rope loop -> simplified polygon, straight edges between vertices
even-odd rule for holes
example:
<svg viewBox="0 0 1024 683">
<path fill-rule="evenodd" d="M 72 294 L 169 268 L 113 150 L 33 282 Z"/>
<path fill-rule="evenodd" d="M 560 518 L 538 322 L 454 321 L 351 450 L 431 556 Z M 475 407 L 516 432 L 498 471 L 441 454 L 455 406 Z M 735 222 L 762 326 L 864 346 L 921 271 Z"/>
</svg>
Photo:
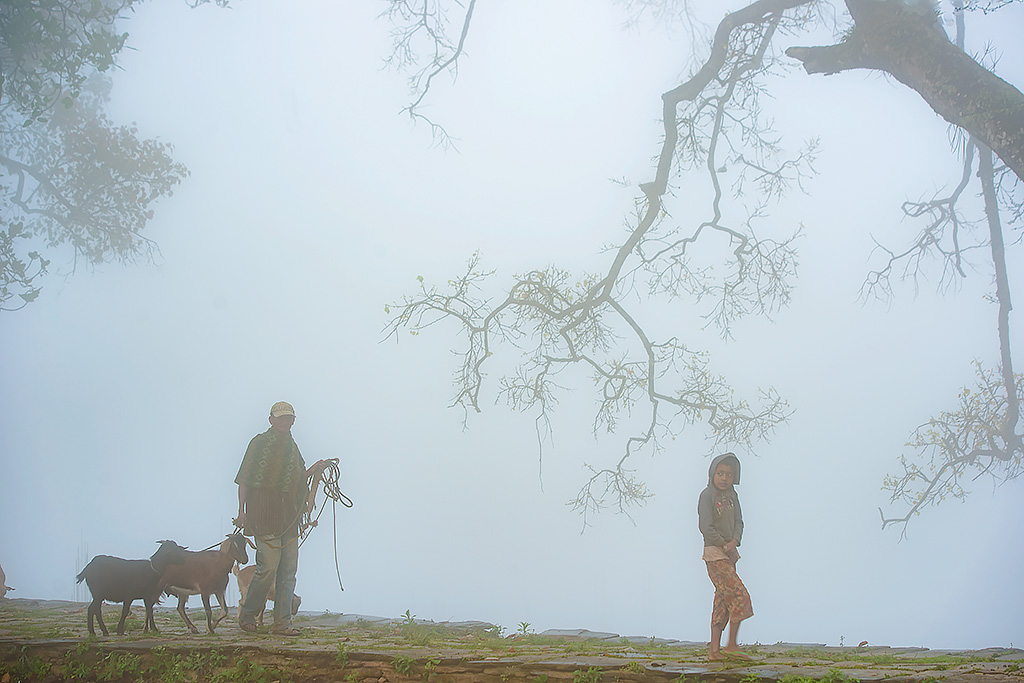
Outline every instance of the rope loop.
<svg viewBox="0 0 1024 683">
<path fill-rule="evenodd" d="M 340 477 L 339 458 L 333 458 L 322 461 L 326 464 L 318 473 L 311 475 L 309 488 L 310 492 L 308 503 L 300 521 L 299 539 L 299 548 L 305 542 L 314 527 L 318 526 L 318 521 L 325 508 L 328 499 L 332 500 L 332 513 L 334 533 L 334 556 L 338 581 L 340 589 L 344 591 L 338 559 L 337 538 L 337 520 L 336 505 L 340 502 L 345 508 L 352 508 L 354 504 L 352 500 L 342 492 L 339 485 Z M 312 518 L 312 513 L 315 508 L 315 499 L 318 487 L 322 481 L 325 498 L 316 516 Z"/>
</svg>

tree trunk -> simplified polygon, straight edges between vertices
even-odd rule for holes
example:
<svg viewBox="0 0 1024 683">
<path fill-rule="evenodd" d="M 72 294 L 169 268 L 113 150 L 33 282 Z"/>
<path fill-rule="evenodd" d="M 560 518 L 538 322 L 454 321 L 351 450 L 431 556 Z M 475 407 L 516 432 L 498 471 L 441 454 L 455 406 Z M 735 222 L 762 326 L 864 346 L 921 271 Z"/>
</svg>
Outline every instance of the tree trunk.
<svg viewBox="0 0 1024 683">
<path fill-rule="evenodd" d="M 832 74 L 851 69 L 870 69 L 884 71 L 915 91 L 945 120 L 969 132 L 991 149 L 1019 178 L 1024 179 L 1024 96 L 1019 90 L 979 64 L 950 41 L 934 16 L 928 12 L 909 8 L 898 0 L 845 0 L 855 24 L 854 29 L 844 41 L 836 45 L 820 47 L 791 47 L 785 53 L 802 62 L 807 73 Z"/>
</svg>

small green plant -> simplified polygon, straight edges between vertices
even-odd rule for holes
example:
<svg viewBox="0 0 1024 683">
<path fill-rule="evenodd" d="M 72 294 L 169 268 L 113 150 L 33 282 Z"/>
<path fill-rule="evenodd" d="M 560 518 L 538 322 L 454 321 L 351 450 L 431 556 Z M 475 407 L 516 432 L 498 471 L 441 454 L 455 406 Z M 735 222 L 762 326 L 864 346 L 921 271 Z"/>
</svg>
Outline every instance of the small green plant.
<svg viewBox="0 0 1024 683">
<path fill-rule="evenodd" d="M 223 680 L 236 680 L 234 679 L 222 679 L 214 673 L 226 663 L 227 659 L 225 655 L 215 651 L 205 653 L 197 651 L 190 651 L 182 654 L 168 651 L 165 646 L 157 646 L 152 649 L 153 663 L 143 671 L 149 677 L 158 679 L 165 683 L 190 683 L 198 678 L 211 681 L 211 683 L 219 683 Z"/>
<path fill-rule="evenodd" d="M 808 676 L 802 676 L 790 674 L 783 676 L 779 679 L 781 683 L 854 683 L 854 680 L 847 676 L 837 669 L 832 668 L 826 675 L 819 679 L 815 679 Z M 751 676 L 753 676 L 755 680 L 759 680 L 756 675 L 752 674 L 744 678 L 741 683 Z"/>
<path fill-rule="evenodd" d="M 530 680 L 529 683 L 548 683 L 549 678 L 547 674 L 541 674 L 536 677 Z"/>
<path fill-rule="evenodd" d="M 42 680 L 50 673 L 51 665 L 47 663 L 38 657 L 30 657 L 25 654 L 26 648 L 22 648 L 22 656 L 17 660 L 13 662 L 0 662 L 0 673 L 4 674 L 5 679 L 10 680 Z"/>
<path fill-rule="evenodd" d="M 182 655 L 168 651 L 165 646 L 159 646 L 152 649 L 153 663 L 150 668 L 151 673 L 167 683 L 185 683 L 187 674 L 186 665 Z"/>
<path fill-rule="evenodd" d="M 625 671 L 638 674 L 642 674 L 646 672 L 646 668 L 637 661 L 631 661 L 623 667 Z"/>
<path fill-rule="evenodd" d="M 439 624 L 431 622 L 427 623 L 408 623 L 404 622 L 397 627 L 395 633 L 412 644 L 423 647 L 432 645 L 436 640 L 446 640 L 452 638 L 452 632 L 443 624 Z"/>
<path fill-rule="evenodd" d="M 29 660 L 28 667 L 30 676 L 41 680 L 49 674 L 51 667 L 52 666 L 40 658 L 36 657 Z"/>
<path fill-rule="evenodd" d="M 602 679 L 603 673 L 602 669 L 595 667 L 590 667 L 585 671 L 581 669 L 573 671 L 573 683 L 599 683 Z"/>
<path fill-rule="evenodd" d="M 221 672 L 216 676 L 210 677 L 211 683 L 284 683 L 289 680 L 282 671 L 272 667 L 265 667 L 243 657 L 239 657 L 234 666 Z M 200 675 L 199 680 L 204 680 Z M 190 676 L 189 681 L 194 680 Z"/>
<path fill-rule="evenodd" d="M 403 675 L 408 675 L 412 672 L 415 662 L 412 658 L 402 655 L 396 655 L 392 662 L 393 666 L 397 672 Z"/>
<path fill-rule="evenodd" d="M 402 616 L 402 621 L 404 625 L 414 625 L 416 622 L 416 615 L 413 615 L 408 608 Z"/>
<path fill-rule="evenodd" d="M 529 634 L 529 627 L 532 625 L 528 622 L 523 621 L 518 624 L 518 628 L 517 633 L 521 636 L 525 636 Z"/>
<path fill-rule="evenodd" d="M 760 677 L 755 673 L 750 673 L 740 679 L 740 683 L 760 683 L 761 681 Z"/>
<path fill-rule="evenodd" d="M 824 676 L 820 680 L 821 683 L 853 683 L 853 679 L 852 679 L 837 669 L 833 668 Z"/>
<path fill-rule="evenodd" d="M 87 661 L 90 650 L 89 642 L 83 642 L 65 653 L 62 663 L 62 667 L 64 671 L 65 677 L 72 679 L 86 679 L 91 671 L 91 667 Z"/>
<path fill-rule="evenodd" d="M 502 638 L 505 632 L 505 627 L 498 625 L 493 625 L 485 630 L 485 634 L 491 637 L 496 638 Z"/>
<path fill-rule="evenodd" d="M 339 643 L 335 657 L 335 661 L 338 665 L 339 668 L 344 668 L 348 665 L 351 648 L 347 643 Z"/>
<path fill-rule="evenodd" d="M 123 654 L 111 653 L 104 657 L 95 668 L 95 678 L 100 681 L 116 681 L 126 677 L 133 680 L 139 677 L 142 670 L 140 656 L 127 653 Z"/>
<path fill-rule="evenodd" d="M 788 674 L 780 678 L 781 683 L 815 683 L 814 679 L 807 676 L 801 676 L 793 674 Z"/>
</svg>

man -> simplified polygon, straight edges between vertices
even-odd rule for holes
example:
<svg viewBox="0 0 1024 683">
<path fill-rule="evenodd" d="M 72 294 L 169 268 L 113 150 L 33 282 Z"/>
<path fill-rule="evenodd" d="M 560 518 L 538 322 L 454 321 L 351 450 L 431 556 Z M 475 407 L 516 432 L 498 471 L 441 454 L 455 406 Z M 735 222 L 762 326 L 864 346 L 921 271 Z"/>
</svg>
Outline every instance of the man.
<svg viewBox="0 0 1024 683">
<path fill-rule="evenodd" d="M 294 409 L 288 402 L 274 403 L 269 414 L 270 429 L 252 439 L 247 449 L 235 480 L 238 485 L 238 515 L 234 522 L 247 535 L 256 537 L 256 571 L 243 604 L 239 608 L 239 624 L 243 631 L 256 632 L 256 616 L 263 611 L 271 585 L 275 588 L 274 624 L 271 633 L 292 636 L 300 635 L 300 631 L 291 625 L 291 609 L 298 563 L 299 522 L 306 508 L 308 492 L 307 478 L 322 471 L 327 462 L 321 460 L 307 469 L 291 434 L 291 429 L 295 421 Z"/>
</svg>

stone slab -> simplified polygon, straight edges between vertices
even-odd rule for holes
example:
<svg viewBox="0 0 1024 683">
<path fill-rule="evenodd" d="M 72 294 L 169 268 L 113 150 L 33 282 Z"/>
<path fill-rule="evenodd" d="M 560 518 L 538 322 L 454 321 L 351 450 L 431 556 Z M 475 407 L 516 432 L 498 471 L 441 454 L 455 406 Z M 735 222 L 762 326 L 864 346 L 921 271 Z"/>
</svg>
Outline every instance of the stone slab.
<svg viewBox="0 0 1024 683">
<path fill-rule="evenodd" d="M 618 634 L 606 632 L 596 632 L 585 629 L 549 629 L 539 634 L 543 636 L 568 639 L 573 640 L 619 640 L 620 636 Z"/>
</svg>

